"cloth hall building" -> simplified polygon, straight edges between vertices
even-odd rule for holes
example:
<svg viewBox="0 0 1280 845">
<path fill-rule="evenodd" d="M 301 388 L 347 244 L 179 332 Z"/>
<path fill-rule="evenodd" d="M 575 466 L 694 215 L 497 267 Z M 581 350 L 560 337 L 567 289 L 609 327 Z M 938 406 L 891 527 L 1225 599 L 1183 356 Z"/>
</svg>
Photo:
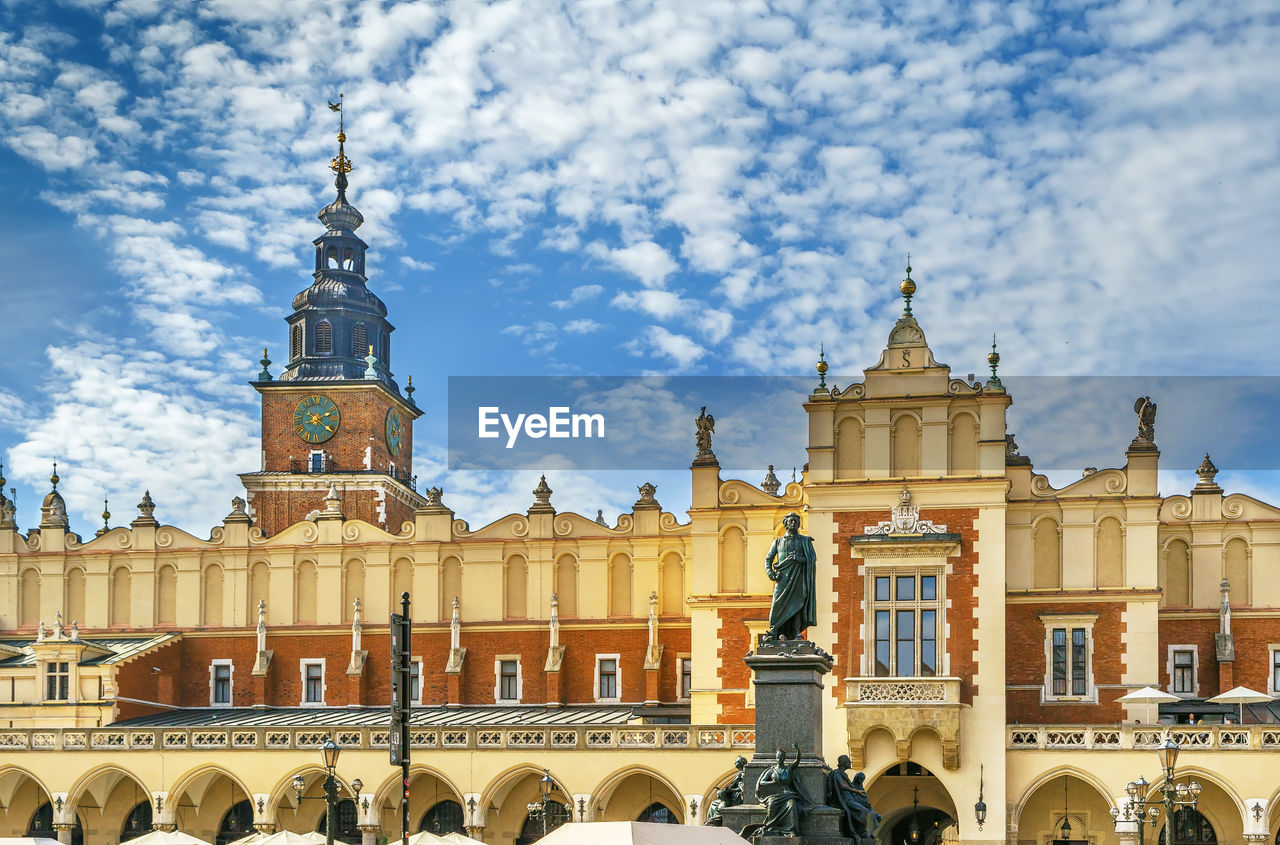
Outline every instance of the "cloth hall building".
<svg viewBox="0 0 1280 845">
<path fill-rule="evenodd" d="M 74 534 L 55 477 L 35 528 L 0 494 L 0 836 L 55 835 L 65 843 L 112 845 L 152 828 L 179 829 L 220 845 L 255 829 L 311 831 L 323 823 L 320 744 L 331 735 L 343 748 L 337 775 L 364 790 L 339 806 L 338 831 L 350 843 L 398 836 L 399 771 L 387 761 L 389 616 L 406 590 L 414 597 L 412 825 L 507 844 L 535 838 L 527 809 L 546 770 L 563 811 L 553 821 L 647 820 L 694 824 L 755 740 L 752 683 L 742 659 L 767 623 L 771 587 L 762 562 L 787 513 L 798 511 L 817 548 L 818 618 L 806 636 L 831 653 L 823 756 L 847 755 L 866 774 L 885 842 L 901 842 L 913 821 L 927 842 L 1020 843 L 1137 841 L 1111 817 L 1140 773 L 1159 786 L 1155 748 L 1165 738 L 1154 706 L 1117 699 L 1147 685 L 1186 700 L 1162 711 L 1165 722 L 1198 708 L 1203 720 L 1171 728 L 1183 748 L 1179 771 L 1204 785 L 1197 807 L 1178 816 L 1175 842 L 1280 842 L 1280 728 L 1265 709 L 1244 709 L 1244 725 L 1199 702 L 1239 684 L 1274 693 L 1280 685 L 1280 508 L 1219 488 L 1207 458 L 1193 490 L 1163 496 L 1156 483 L 1160 454 L 1149 419 L 1126 450 L 1126 462 L 1055 489 L 1012 444 L 1005 418 L 1012 399 L 995 373 L 986 381 L 956 378 L 935 358 L 911 309 L 914 281 L 903 281 L 906 307 L 862 381 L 838 390 L 821 383 L 807 399 L 808 463 L 798 483 L 725 479 L 710 448 L 691 461 L 689 512 L 664 512 L 651 485 L 615 524 L 558 509 L 545 478 L 526 510 L 475 528 L 449 509 L 443 490 L 417 491 L 411 456 L 417 401 L 395 381 L 388 310 L 366 283 L 360 213 L 347 201 L 346 155 L 338 153 L 338 197 L 321 211 L 313 282 L 293 299 L 287 365 L 274 377 L 268 359 L 252 384 L 262 397 L 261 468 L 241 475 L 245 490 L 220 525 L 189 530 L 163 523 L 148 493 L 130 525 Z"/>
</svg>

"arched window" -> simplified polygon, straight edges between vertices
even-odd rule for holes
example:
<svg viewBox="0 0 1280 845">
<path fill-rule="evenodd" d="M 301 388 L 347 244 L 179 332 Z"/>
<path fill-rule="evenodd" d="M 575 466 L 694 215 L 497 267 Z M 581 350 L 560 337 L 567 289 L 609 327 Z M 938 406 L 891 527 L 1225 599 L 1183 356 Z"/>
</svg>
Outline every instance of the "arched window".
<svg viewBox="0 0 1280 845">
<path fill-rule="evenodd" d="M 342 618 L 344 622 L 352 622 L 354 618 L 354 603 L 356 599 L 364 600 L 365 569 L 363 563 L 358 560 L 352 560 L 347 562 L 344 568 L 342 607 Z"/>
<path fill-rule="evenodd" d="M 389 333 L 385 332 L 381 335 L 381 353 L 380 358 L 383 364 L 389 367 L 390 366 L 389 353 Z"/>
<path fill-rule="evenodd" d="M 290 334 L 290 352 L 291 360 L 296 360 L 301 357 L 302 351 L 303 330 L 301 323 L 296 323 L 291 327 Z"/>
<path fill-rule="evenodd" d="M 36 810 L 31 819 L 25 835 L 29 837 L 53 839 L 57 839 L 57 833 L 53 827 L 53 808 L 50 802 L 45 802 Z M 78 814 L 75 819 L 71 837 L 71 845 L 83 845 L 83 829 Z"/>
<path fill-rule="evenodd" d="M 66 614 L 68 621 L 76 621 L 83 624 L 85 620 L 85 577 L 84 570 L 78 567 L 74 567 L 67 572 L 65 578 L 65 585 L 66 595 L 65 602 Z"/>
<path fill-rule="evenodd" d="M 522 619 L 527 617 L 527 567 L 525 558 L 520 555 L 513 555 L 506 560 L 504 567 L 504 616 L 509 619 Z"/>
<path fill-rule="evenodd" d="M 839 423 L 836 433 L 836 478 L 854 478 L 863 476 L 863 429 L 860 421 L 853 417 L 847 417 Z"/>
<path fill-rule="evenodd" d="M 208 627 L 220 627 L 223 623 L 223 571 L 221 566 L 214 564 L 206 568 L 203 577 L 203 626 Z"/>
<path fill-rule="evenodd" d="M 720 557 L 719 588 L 720 592 L 739 593 L 744 592 L 745 584 L 746 539 L 744 532 L 738 526 L 730 526 L 722 534 Z"/>
<path fill-rule="evenodd" d="M 393 609 L 400 607 L 402 593 L 407 592 L 412 593 L 412 579 L 413 575 L 412 562 L 406 558 L 399 558 L 393 566 L 392 577 L 392 601 Z"/>
<path fill-rule="evenodd" d="M 126 817 L 122 827 L 119 841 L 122 843 L 151 832 L 152 822 L 152 815 L 151 804 L 149 800 L 144 800 L 137 804 Z"/>
<path fill-rule="evenodd" d="M 1033 589 L 1060 589 L 1062 585 L 1061 548 L 1060 532 L 1056 521 L 1050 518 L 1042 518 L 1036 522 L 1033 531 Z"/>
<path fill-rule="evenodd" d="M 20 625 L 35 627 L 40 620 L 40 575 L 38 570 L 34 568 L 28 568 L 22 572 L 20 580 L 20 606 L 19 611 Z"/>
<path fill-rule="evenodd" d="M 295 571 L 295 618 L 297 622 L 314 624 L 316 620 L 316 609 L 317 573 L 315 564 L 310 561 L 303 561 Z"/>
<path fill-rule="evenodd" d="M 661 612 L 668 615 L 675 615 L 682 614 L 684 609 L 685 590 L 684 577 L 684 564 L 678 552 L 673 551 L 666 554 L 662 560 L 661 595 L 660 594 Z"/>
<path fill-rule="evenodd" d="M 335 821 L 335 839 L 344 842 L 348 845 L 360 845 L 363 837 L 358 827 L 358 814 L 355 802 L 351 799 L 344 799 L 337 803 Z M 327 818 L 327 810 L 321 815 L 319 823 L 316 829 L 318 833 L 326 834 Z"/>
<path fill-rule="evenodd" d="M 1190 605 L 1191 566 L 1189 548 L 1186 542 L 1174 539 L 1168 546 L 1165 553 L 1164 577 L 1161 582 L 1164 589 L 1163 603 L 1166 607 L 1184 607 Z"/>
<path fill-rule="evenodd" d="M 637 822 L 641 822 L 665 824 L 681 824 L 675 813 L 661 803 L 655 802 L 648 806 L 636 819 Z"/>
<path fill-rule="evenodd" d="M 251 802 L 247 799 L 239 802 L 232 806 L 223 817 L 216 836 L 215 845 L 224 845 L 245 836 L 252 831 L 253 817 L 253 808 Z"/>
<path fill-rule="evenodd" d="M 1122 587 L 1124 583 L 1124 562 L 1123 531 L 1120 521 L 1113 517 L 1105 517 L 1097 523 L 1095 549 L 1096 583 L 1099 588 Z"/>
<path fill-rule="evenodd" d="M 110 615 L 109 624 L 115 626 L 129 625 L 131 621 L 131 573 L 127 565 L 119 565 L 111 573 L 110 598 Z"/>
<path fill-rule="evenodd" d="M 420 822 L 419 831 L 424 831 L 437 835 L 445 835 L 453 832 L 465 834 L 463 809 L 460 803 L 452 800 L 443 800 L 431 807 L 423 816 Z"/>
<path fill-rule="evenodd" d="M 955 475 L 976 475 L 978 471 L 978 461 L 977 444 L 979 427 L 976 419 L 969 413 L 960 413 L 953 418 L 949 426 L 949 473 Z"/>
<path fill-rule="evenodd" d="M 355 323 L 352 332 L 352 355 L 357 358 L 364 358 L 368 352 L 368 348 L 366 327 L 364 323 Z"/>
<path fill-rule="evenodd" d="M 330 354 L 332 351 L 332 327 L 330 323 L 322 320 L 315 325 L 315 350 L 317 354 Z"/>
<path fill-rule="evenodd" d="M 157 607 L 156 618 L 158 624 L 176 624 L 176 572 L 174 566 L 166 564 L 161 567 L 157 574 Z"/>
<path fill-rule="evenodd" d="M 326 268 L 337 269 L 338 267 L 338 252 L 336 246 L 328 246 L 325 251 L 325 262 Z"/>
<path fill-rule="evenodd" d="M 891 426 L 891 475 L 898 477 L 915 476 L 920 474 L 921 463 L 920 458 L 920 427 L 915 417 L 908 413 L 901 413 Z"/>
<path fill-rule="evenodd" d="M 609 563 L 609 614 L 614 617 L 632 617 L 632 574 L 631 561 L 624 555 L 618 554 Z"/>
<path fill-rule="evenodd" d="M 355 253 L 351 247 L 346 247 L 343 251 L 342 269 L 350 271 L 354 269 Z"/>
<path fill-rule="evenodd" d="M 555 590 L 557 594 L 559 616 L 573 617 L 577 615 L 577 563 L 573 556 L 568 554 L 558 557 L 555 566 Z"/>
<path fill-rule="evenodd" d="M 462 591 L 462 584 L 461 561 L 455 556 L 450 556 L 445 558 L 440 567 L 441 575 L 441 582 L 439 598 L 439 618 L 442 622 L 451 620 L 453 603 L 455 597 L 460 599 Z"/>
<path fill-rule="evenodd" d="M 1228 541 L 1225 548 L 1224 577 L 1229 581 L 1230 599 L 1232 606 L 1250 605 L 1250 566 L 1248 545 L 1245 540 L 1237 537 Z"/>
</svg>

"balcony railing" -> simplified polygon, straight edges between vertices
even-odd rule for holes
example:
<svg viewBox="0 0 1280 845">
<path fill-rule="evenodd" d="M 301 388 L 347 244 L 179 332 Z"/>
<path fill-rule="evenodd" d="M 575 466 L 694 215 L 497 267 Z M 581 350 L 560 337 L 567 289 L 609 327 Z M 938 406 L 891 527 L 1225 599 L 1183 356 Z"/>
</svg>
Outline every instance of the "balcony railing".
<svg viewBox="0 0 1280 845">
<path fill-rule="evenodd" d="M 278 750 L 319 748 L 331 734 L 339 745 L 347 749 L 386 750 L 389 732 L 386 727 L 318 728 L 265 727 L 105 729 L 50 729 L 0 730 L 0 753 L 20 750 L 45 751 L 220 750 Z M 458 726 L 411 729 L 411 746 L 418 748 L 459 749 L 514 749 L 587 750 L 632 749 L 678 750 L 753 749 L 755 740 L 754 728 L 746 726 L 695 726 L 641 725 L 612 727 L 586 726 L 557 726 L 512 728 L 493 726 Z"/>
<path fill-rule="evenodd" d="M 1226 726 L 1142 726 L 1132 725 L 1110 726 L 1041 725 L 1039 726 L 1007 726 L 1007 748 L 1012 749 L 1044 749 L 1049 750 L 1086 749 L 1154 750 L 1162 743 L 1167 732 L 1182 747 L 1198 749 L 1237 750 L 1280 750 L 1280 725 Z"/>
<path fill-rule="evenodd" d="M 390 466 L 384 469 L 340 469 L 338 462 L 329 454 L 311 456 L 307 458 L 290 458 L 289 471 L 294 474 L 321 474 L 341 472 L 345 474 L 380 474 L 389 475 L 416 492 L 417 488 L 417 474 L 411 474 L 406 470 Z"/>
<path fill-rule="evenodd" d="M 860 677 L 846 678 L 846 702 L 850 704 L 869 705 L 960 705 L 960 679 L 952 677 L 932 677 Z"/>
</svg>

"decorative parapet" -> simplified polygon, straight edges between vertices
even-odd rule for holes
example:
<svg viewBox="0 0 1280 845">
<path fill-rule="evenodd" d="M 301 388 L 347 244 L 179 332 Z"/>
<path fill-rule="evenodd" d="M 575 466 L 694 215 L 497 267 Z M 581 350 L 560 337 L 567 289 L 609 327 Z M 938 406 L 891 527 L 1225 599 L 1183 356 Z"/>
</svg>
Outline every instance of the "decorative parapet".
<svg viewBox="0 0 1280 845">
<path fill-rule="evenodd" d="M 500 749 L 515 750 L 537 748 L 593 750 L 641 748 L 645 749 L 698 750 L 753 749 L 755 741 L 754 727 L 742 725 L 685 726 L 680 725 L 572 726 L 551 725 L 522 727 L 482 726 L 411 728 L 411 747 L 446 749 Z M 256 728 L 252 727 L 121 729 L 107 727 L 91 729 L 0 730 L 0 749 L 10 752 L 102 751 L 109 748 L 112 752 L 150 751 L 156 749 L 228 752 L 243 751 L 317 749 L 329 738 L 331 730 L 311 728 Z M 384 727 L 362 728 L 351 727 L 332 730 L 333 739 L 344 749 L 386 751 L 390 732 Z"/>
<path fill-rule="evenodd" d="M 875 705 L 929 704 L 960 704 L 960 682 L 958 678 L 883 678 L 855 677 L 846 679 L 846 702 L 850 704 Z"/>
<path fill-rule="evenodd" d="M 1180 746 L 1202 750 L 1243 751 L 1250 750 L 1280 751 L 1280 726 L 1180 726 L 1169 728 L 1128 725 L 1110 726 L 1062 725 L 1015 726 L 1007 726 L 1007 747 L 1011 750 L 1153 750 L 1159 747 L 1168 733 Z"/>
</svg>

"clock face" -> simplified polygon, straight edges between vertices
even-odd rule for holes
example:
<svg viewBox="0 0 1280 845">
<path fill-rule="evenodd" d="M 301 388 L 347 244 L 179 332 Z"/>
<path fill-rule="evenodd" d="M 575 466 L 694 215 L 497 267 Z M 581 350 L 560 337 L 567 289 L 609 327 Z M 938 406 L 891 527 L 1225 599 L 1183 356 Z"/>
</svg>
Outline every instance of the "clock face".
<svg viewBox="0 0 1280 845">
<path fill-rule="evenodd" d="M 390 456 L 395 457 L 400 454 L 404 439 L 404 424 L 396 409 L 392 408 L 387 411 L 385 426 L 385 437 Z"/>
<path fill-rule="evenodd" d="M 324 442 L 333 436 L 339 428 L 340 414 L 337 406 L 329 397 L 321 395 L 310 395 L 301 400 L 295 409 L 294 416 L 294 433 L 305 441 L 314 444 Z"/>
</svg>

